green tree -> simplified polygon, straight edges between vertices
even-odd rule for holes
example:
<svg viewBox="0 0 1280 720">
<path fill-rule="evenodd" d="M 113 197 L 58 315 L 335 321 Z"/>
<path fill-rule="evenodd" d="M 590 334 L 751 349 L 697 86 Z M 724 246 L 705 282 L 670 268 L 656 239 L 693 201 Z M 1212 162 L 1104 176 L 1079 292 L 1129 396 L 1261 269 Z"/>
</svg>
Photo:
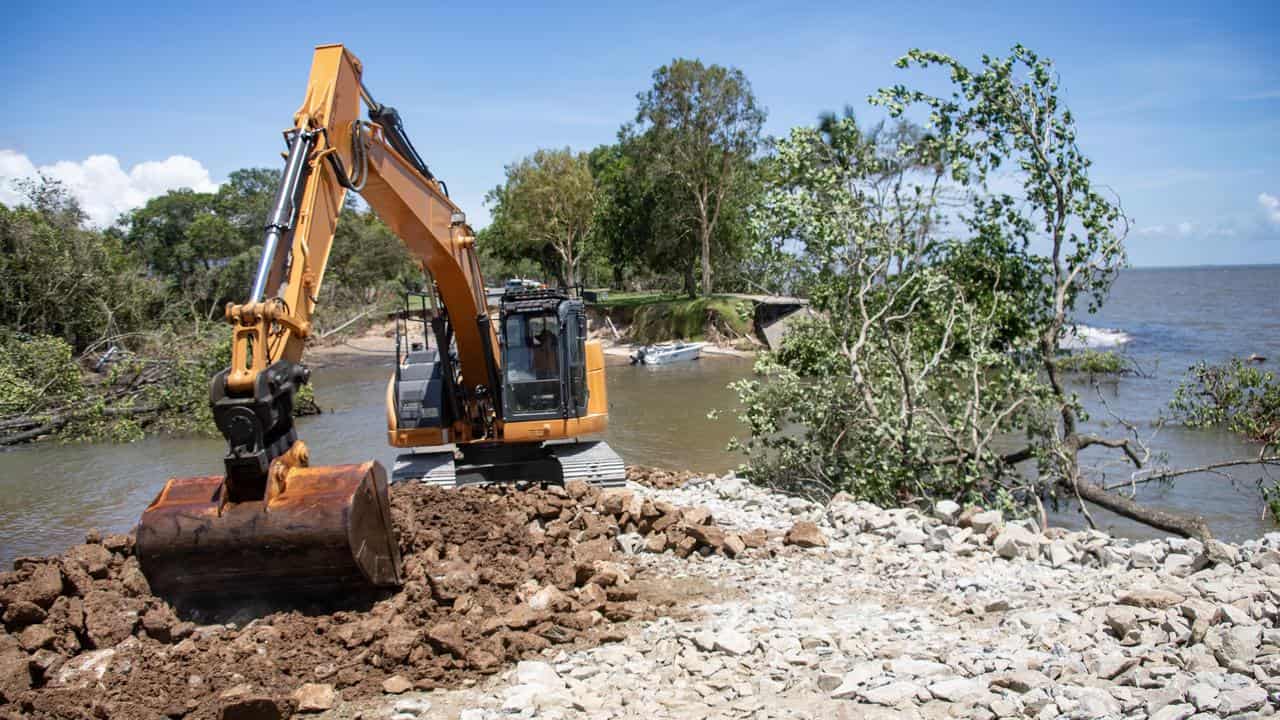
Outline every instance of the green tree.
<svg viewBox="0 0 1280 720">
<path fill-rule="evenodd" d="M 83 225 L 85 216 L 74 199 L 59 182 L 44 178 L 24 186 L 28 202 L 13 209 L 0 205 L 0 326 L 19 333 L 60 337 L 78 353 L 95 341 L 145 328 L 159 311 L 162 295 L 157 283 L 146 277 L 142 263 L 125 249 L 118 234 L 87 229 Z"/>
<path fill-rule="evenodd" d="M 541 149 L 506 168 L 506 182 L 486 194 L 486 203 L 492 205 L 493 229 L 487 239 L 501 256 L 513 261 L 523 257 L 534 257 L 566 287 L 580 284 L 581 265 L 589 253 L 596 194 L 587 154 L 563 150 Z"/>
<path fill-rule="evenodd" d="M 637 127 L 623 128 L 624 140 L 643 135 L 644 141 L 636 147 L 643 151 L 645 170 L 654 184 L 674 187 L 676 200 L 661 211 L 673 220 L 689 223 L 700 270 L 702 294 L 710 294 L 713 289 L 713 245 L 719 228 L 735 204 L 750 172 L 750 162 L 761 144 L 761 132 L 767 112 L 758 105 L 746 77 L 740 69 L 705 64 L 698 60 L 677 59 L 655 71 L 652 88 L 638 95 Z"/>
<path fill-rule="evenodd" d="M 653 284 L 656 276 L 675 271 L 683 277 L 691 266 L 689 252 L 691 233 L 690 226 L 667 211 L 679 201 L 670 186 L 656 182 L 645 170 L 644 138 L 624 138 L 615 144 L 597 147 L 590 155 L 591 170 L 597 190 L 596 218 L 594 224 L 595 243 L 601 253 L 608 258 L 614 284 L 621 288 L 628 276 Z"/>
<path fill-rule="evenodd" d="M 174 190 L 152 199 L 125 218 L 125 241 L 143 257 L 152 271 L 166 279 L 184 304 L 197 316 L 216 317 L 226 302 L 239 299 L 247 292 L 259 259 L 263 225 L 276 191 L 279 172 L 264 168 L 235 170 L 215 193 L 200 193 L 187 189 Z"/>
<path fill-rule="evenodd" d="M 756 215 L 765 236 L 790 241 L 788 270 L 808 293 L 815 315 L 790 333 L 779 352 L 762 356 L 756 368 L 769 379 L 741 381 L 737 386 L 751 434 L 745 445 L 752 479 L 803 493 L 826 496 L 843 490 L 882 504 L 945 497 L 962 501 L 1005 502 L 1029 494 L 1021 480 L 1003 476 L 1003 457 L 993 440 L 1021 426 L 1034 406 L 1034 373 L 998 346 L 987 312 L 937 258 L 947 243 L 934 236 L 931 217 L 936 211 L 935 172 L 906 172 L 899 149 L 883 143 L 880 131 L 863 131 L 851 115 L 815 128 L 797 128 L 778 144 L 772 167 L 774 181 Z M 998 306 L 1011 301 L 998 295 Z"/>
<path fill-rule="evenodd" d="M 402 288 L 420 283 L 422 274 L 411 256 L 398 237 L 370 211 L 358 211 L 352 201 L 341 211 L 327 265 L 325 288 L 334 288 L 334 293 L 340 300 L 358 303 L 372 303 L 384 287 Z"/>
<path fill-rule="evenodd" d="M 1078 146 L 1074 118 L 1061 101 L 1053 64 L 1019 45 L 1005 58 L 985 56 L 974 70 L 943 54 L 912 50 L 899 65 L 947 69 L 954 91 L 942 98 L 896 85 L 873 97 L 896 118 L 923 104 L 931 121 L 923 133 L 902 134 L 897 154 L 936 158 L 947 180 L 966 191 L 959 229 L 967 239 L 939 241 L 936 224 L 917 211 L 920 183 L 908 182 L 904 193 L 872 193 L 881 164 L 865 137 L 839 132 L 841 120 L 827 125 L 827 133 L 799 128 L 778 149 L 782 181 L 761 209 L 776 234 L 803 242 L 813 305 L 822 312 L 818 327 L 799 334 L 794 342 L 816 344 L 764 358 L 762 370 L 781 363 L 778 384 L 746 383 L 742 388 L 754 444 L 764 459 L 751 458 L 751 470 L 764 478 L 808 478 L 808 486 L 908 501 L 946 495 L 1030 507 L 1062 493 L 1167 531 L 1208 537 L 1203 519 L 1147 509 L 1099 485 L 1081 460 L 1081 451 L 1094 446 L 1118 450 L 1140 470 L 1148 455 L 1128 423 L 1124 436 L 1085 432 L 1079 399 L 1064 386 L 1058 351 L 1079 310 L 1094 311 L 1122 264 L 1127 221 L 1116 202 L 1102 195 L 1089 176 L 1090 162 Z M 808 383 L 789 362 L 819 369 L 841 367 L 840 372 Z M 988 184 L 997 171 L 1011 174 L 1020 187 L 1016 192 L 993 191 Z M 1023 447 L 997 452 L 991 441 L 998 437 L 1023 438 Z M 1021 472 L 1019 465 L 1036 460 L 1037 473 Z"/>
</svg>

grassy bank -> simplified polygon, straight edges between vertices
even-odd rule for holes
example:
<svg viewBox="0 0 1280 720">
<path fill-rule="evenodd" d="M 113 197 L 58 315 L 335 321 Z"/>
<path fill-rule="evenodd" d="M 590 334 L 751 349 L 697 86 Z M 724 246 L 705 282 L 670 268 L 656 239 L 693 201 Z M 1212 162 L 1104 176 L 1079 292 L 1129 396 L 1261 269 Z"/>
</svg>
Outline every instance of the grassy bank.
<svg viewBox="0 0 1280 720">
<path fill-rule="evenodd" d="M 637 343 L 654 343 L 675 340 L 695 340 L 730 341 L 752 337 L 754 305 L 751 301 L 729 296 L 714 296 L 693 298 L 677 294 L 661 293 L 618 293 L 592 305 L 592 309 L 610 318 L 615 325 L 626 328 L 625 333 L 628 339 Z"/>
</svg>

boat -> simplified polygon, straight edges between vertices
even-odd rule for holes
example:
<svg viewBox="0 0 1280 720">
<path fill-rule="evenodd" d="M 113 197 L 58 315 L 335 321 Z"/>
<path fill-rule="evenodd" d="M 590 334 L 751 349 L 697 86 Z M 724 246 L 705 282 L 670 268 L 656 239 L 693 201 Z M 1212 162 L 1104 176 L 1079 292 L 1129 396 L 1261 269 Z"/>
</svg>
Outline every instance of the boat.
<svg viewBox="0 0 1280 720">
<path fill-rule="evenodd" d="M 630 355 L 631 365 L 661 365 L 694 360 L 698 359 L 704 343 L 696 342 L 672 342 L 645 346 Z"/>
</svg>

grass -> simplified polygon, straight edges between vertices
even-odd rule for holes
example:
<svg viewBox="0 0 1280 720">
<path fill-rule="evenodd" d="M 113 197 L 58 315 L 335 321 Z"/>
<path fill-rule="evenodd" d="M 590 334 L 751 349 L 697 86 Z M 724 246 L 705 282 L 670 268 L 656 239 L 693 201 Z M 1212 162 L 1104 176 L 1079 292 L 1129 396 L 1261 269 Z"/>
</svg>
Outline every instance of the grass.
<svg viewBox="0 0 1280 720">
<path fill-rule="evenodd" d="M 753 331 L 754 306 L 751 301 L 725 296 L 691 298 L 679 293 L 645 292 L 612 294 L 596 306 L 610 315 L 615 321 L 629 325 L 628 336 L 634 342 L 647 344 L 679 339 L 684 340 L 705 340 L 709 329 L 714 329 L 719 335 L 732 337 L 749 336 Z"/>
<path fill-rule="evenodd" d="M 608 297 L 594 304 L 597 307 L 609 310 L 631 308 L 654 303 L 677 301 L 688 297 L 678 293 L 655 291 L 627 292 L 615 292 L 611 291 Z"/>
<path fill-rule="evenodd" d="M 1095 374 L 1123 374 L 1132 371 L 1131 363 L 1128 359 L 1113 351 L 1085 350 L 1081 352 L 1075 352 L 1059 357 L 1058 362 L 1059 367 L 1065 371 L 1069 372 Z"/>
</svg>

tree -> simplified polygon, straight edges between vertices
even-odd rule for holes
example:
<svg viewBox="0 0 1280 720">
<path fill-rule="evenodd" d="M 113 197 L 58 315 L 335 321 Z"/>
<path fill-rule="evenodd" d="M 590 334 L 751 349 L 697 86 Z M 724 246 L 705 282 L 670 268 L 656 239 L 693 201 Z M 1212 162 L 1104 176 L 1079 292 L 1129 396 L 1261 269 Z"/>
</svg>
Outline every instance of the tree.
<svg viewBox="0 0 1280 720">
<path fill-rule="evenodd" d="M 566 148 L 558 150 L 541 149 L 518 162 L 506 167 L 506 182 L 486 194 L 486 203 L 492 205 L 493 229 L 487 239 L 499 255 L 512 262 L 528 255 L 535 257 L 566 287 L 580 284 L 580 266 L 589 251 L 596 196 L 587 155 Z"/>
<path fill-rule="evenodd" d="M 596 248 L 608 259 L 615 286 L 622 287 L 627 277 L 637 278 L 648 284 L 662 284 L 661 276 L 673 272 L 683 278 L 693 266 L 687 250 L 692 235 L 690 225 L 667 210 L 679 202 L 669 185 L 655 182 L 645 170 L 644 138 L 623 138 L 616 144 L 597 147 L 590 155 L 591 170 L 597 191 L 596 215 L 593 232 Z"/>
<path fill-rule="evenodd" d="M 124 247 L 118 234 L 87 229 L 83 226 L 84 214 L 70 193 L 57 181 L 43 178 L 24 187 L 28 202 L 13 209 L 0 205 L 0 327 L 26 335 L 51 335 L 65 340 L 77 353 L 96 340 L 144 328 L 159 311 L 163 293 L 156 282 L 146 278 L 143 264 Z"/>
<path fill-rule="evenodd" d="M 713 243 L 716 233 L 744 180 L 750 162 L 758 148 L 766 111 L 758 106 L 745 75 L 738 69 L 714 65 L 706 66 L 700 60 L 677 59 L 653 73 L 653 87 L 638 95 L 637 127 L 624 129 L 624 136 L 644 135 L 646 169 L 655 184 L 669 184 L 677 188 L 681 202 L 663 211 L 692 223 L 701 272 L 701 290 L 704 295 L 712 292 Z"/>
<path fill-rule="evenodd" d="M 421 272 L 399 238 L 372 212 L 356 210 L 354 201 L 349 200 L 340 215 L 327 265 L 325 289 L 331 289 L 330 295 L 346 302 L 366 304 L 374 301 L 380 289 L 392 285 L 404 286 L 413 284 L 421 278 Z"/>
<path fill-rule="evenodd" d="M 1124 433 L 1096 434 L 1084 430 L 1082 406 L 1064 383 L 1058 349 L 1073 329 L 1077 311 L 1095 311 L 1123 262 L 1127 220 L 1117 202 L 1103 195 L 1089 176 L 1090 162 L 1077 145 L 1074 118 L 1061 101 L 1052 63 L 1017 45 L 1006 59 L 984 56 L 977 70 L 939 53 L 911 51 L 899 65 L 947 68 L 954 92 L 940 98 L 899 85 L 873 97 L 896 118 L 923 104 L 931 121 L 923 132 L 900 133 L 897 150 L 889 158 L 837 117 L 819 130 L 797 129 L 778 149 L 781 178 L 760 211 L 775 234 L 804 244 L 803 264 L 818 319 L 788 340 L 782 352 L 761 362 L 783 382 L 740 386 L 752 430 L 750 470 L 765 480 L 801 481 L 801 487 L 828 492 L 841 488 L 900 503 L 946 496 L 1028 509 L 1064 495 L 1101 507 L 1167 531 L 1208 538 L 1202 518 L 1148 509 L 1096 482 L 1100 475 L 1081 460 L 1088 447 L 1118 451 L 1141 473 L 1149 456 L 1131 423 L 1118 422 Z M 881 193 L 884 168 L 914 154 L 965 195 L 958 213 L 940 212 L 937 202 L 920 203 L 937 184 L 913 174 L 899 192 Z M 997 170 L 1013 174 L 1017 191 L 995 191 L 987 184 Z M 959 238 L 945 237 L 937 220 L 956 219 Z M 996 449 L 996 437 L 1021 438 L 1020 447 Z M 803 371 L 821 373 L 818 381 L 805 381 Z M 1020 467 L 1034 461 L 1036 473 Z"/>
<path fill-rule="evenodd" d="M 750 436 L 745 445 L 751 478 L 795 492 L 824 496 L 843 490 L 882 504 L 943 497 L 969 502 L 1010 504 L 1015 498 L 1028 499 L 1029 488 L 1018 477 L 1006 477 L 996 439 L 1025 423 L 1036 405 L 1035 374 L 998 346 L 989 313 L 976 293 L 939 261 L 949 244 L 935 235 L 937 172 L 929 162 L 905 163 L 901 149 L 884 142 L 880 128 L 863 131 L 851 115 L 825 123 L 823 129 L 797 128 L 777 144 L 772 185 L 756 214 L 765 236 L 791 243 L 787 268 L 807 291 L 816 315 L 789 334 L 779 353 L 763 355 L 756 368 L 769 379 L 737 383 Z M 1009 296 L 995 294 L 998 307 L 1013 301 Z"/>
<path fill-rule="evenodd" d="M 211 318 L 221 314 L 224 303 L 240 298 L 248 289 L 259 259 L 264 223 L 278 186 L 279 172 L 264 167 L 232 171 L 227 181 L 215 193 L 200 193 L 187 189 L 174 190 L 151 200 L 125 217 L 123 226 L 126 243 L 142 256 L 151 270 L 168 281 L 186 306 L 198 315 Z"/>
</svg>

